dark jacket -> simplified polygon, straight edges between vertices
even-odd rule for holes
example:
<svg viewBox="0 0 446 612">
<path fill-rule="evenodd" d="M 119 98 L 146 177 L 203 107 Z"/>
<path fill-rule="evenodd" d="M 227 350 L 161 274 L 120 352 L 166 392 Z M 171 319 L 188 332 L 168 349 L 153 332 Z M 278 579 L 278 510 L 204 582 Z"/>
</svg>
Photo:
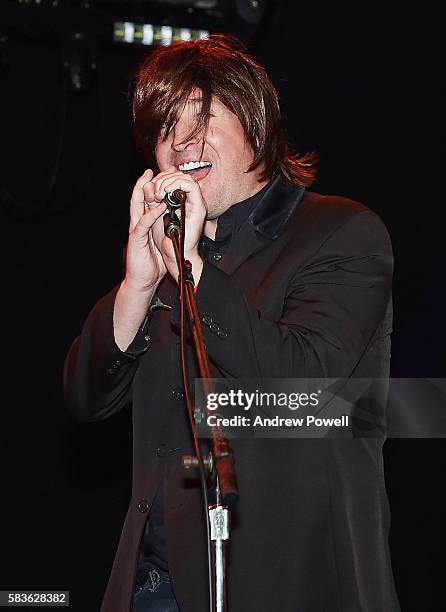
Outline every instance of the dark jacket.
<svg viewBox="0 0 446 612">
<path fill-rule="evenodd" d="M 196 295 L 208 351 L 216 376 L 271 378 L 302 377 L 388 377 L 390 352 L 392 252 L 388 234 L 377 215 L 360 204 L 340 197 L 318 195 L 289 185 L 279 178 L 273 181 L 218 265 L 205 264 Z M 233 439 L 240 498 L 234 512 L 229 571 L 229 605 L 232 612 L 393 612 L 399 610 L 393 584 L 388 545 L 389 511 L 384 485 L 381 443 L 379 439 Z M 169 310 L 153 309 L 125 354 L 114 343 L 112 316 L 116 288 L 92 309 L 80 337 L 72 344 L 66 366 L 66 397 L 72 411 L 82 420 L 103 420 L 133 400 L 134 461 L 132 497 L 102 608 L 103 612 L 129 612 L 140 541 L 153 497 L 163 476 L 169 566 L 173 587 L 182 612 L 206 611 L 206 553 L 200 494 L 180 465 L 180 455 L 191 450 L 182 400 L 177 333 L 173 327 Z M 178 289 L 167 276 L 159 286 L 158 295 L 164 304 L 175 304 Z"/>
</svg>

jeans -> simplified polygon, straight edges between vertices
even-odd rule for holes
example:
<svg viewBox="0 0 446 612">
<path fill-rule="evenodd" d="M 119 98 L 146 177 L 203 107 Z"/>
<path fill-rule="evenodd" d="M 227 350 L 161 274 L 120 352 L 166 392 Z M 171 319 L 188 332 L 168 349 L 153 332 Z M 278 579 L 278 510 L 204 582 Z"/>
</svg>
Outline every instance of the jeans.
<svg viewBox="0 0 446 612">
<path fill-rule="evenodd" d="M 142 584 L 135 587 L 133 598 L 132 612 L 180 612 L 178 605 L 171 587 L 169 574 L 159 569 L 147 570 L 147 576 L 145 580 Z"/>
</svg>

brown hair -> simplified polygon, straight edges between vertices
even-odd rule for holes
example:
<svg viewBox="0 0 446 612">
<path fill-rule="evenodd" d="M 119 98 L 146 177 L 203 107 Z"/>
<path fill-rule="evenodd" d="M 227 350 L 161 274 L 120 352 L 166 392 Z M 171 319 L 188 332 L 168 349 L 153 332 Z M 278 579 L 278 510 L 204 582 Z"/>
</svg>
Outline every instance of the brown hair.
<svg viewBox="0 0 446 612">
<path fill-rule="evenodd" d="M 135 136 L 147 158 L 153 163 L 155 146 L 160 133 L 165 138 L 175 124 L 192 92 L 196 90 L 201 90 L 201 106 L 194 130 L 185 140 L 205 132 L 208 126 L 212 96 L 217 98 L 237 116 L 244 130 L 246 140 L 252 147 L 254 158 L 248 172 L 264 164 L 264 169 L 259 177 L 260 181 L 267 180 L 279 172 L 292 184 L 307 187 L 311 185 L 316 175 L 314 152 L 302 156 L 294 155 L 287 145 L 283 131 L 277 93 L 264 68 L 249 55 L 243 45 L 234 37 L 226 35 L 212 35 L 205 39 L 194 42 L 179 42 L 167 47 L 157 47 L 143 63 L 137 75 L 133 98 L 133 112 Z"/>
</svg>

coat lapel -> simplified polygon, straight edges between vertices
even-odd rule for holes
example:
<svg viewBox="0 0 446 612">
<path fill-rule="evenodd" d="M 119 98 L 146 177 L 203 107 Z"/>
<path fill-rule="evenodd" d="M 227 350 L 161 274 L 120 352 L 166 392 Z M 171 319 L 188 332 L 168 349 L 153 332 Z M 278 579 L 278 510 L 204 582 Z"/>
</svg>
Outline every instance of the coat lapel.
<svg viewBox="0 0 446 612">
<path fill-rule="evenodd" d="M 227 251 L 218 266 L 222 270 L 230 275 L 245 261 L 255 253 L 277 238 L 284 230 L 291 216 L 304 195 L 305 189 L 301 187 L 292 186 L 279 174 L 267 188 L 262 198 L 231 242 Z"/>
</svg>

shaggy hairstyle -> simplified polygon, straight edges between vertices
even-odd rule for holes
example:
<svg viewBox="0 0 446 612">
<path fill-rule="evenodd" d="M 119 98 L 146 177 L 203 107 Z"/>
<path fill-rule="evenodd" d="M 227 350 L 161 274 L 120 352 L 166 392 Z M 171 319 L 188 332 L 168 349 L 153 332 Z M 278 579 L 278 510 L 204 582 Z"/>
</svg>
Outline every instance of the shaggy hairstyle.
<svg viewBox="0 0 446 612">
<path fill-rule="evenodd" d="M 313 152 L 302 156 L 294 155 L 287 145 L 283 131 L 277 93 L 265 70 L 247 52 L 245 47 L 235 37 L 224 35 L 212 35 L 205 39 L 194 42 L 179 42 L 167 47 L 158 47 L 144 61 L 137 74 L 133 97 L 134 135 L 150 164 L 156 163 L 154 150 L 159 134 L 165 140 L 176 122 L 192 93 L 198 89 L 201 93 L 201 105 L 197 114 L 196 125 L 184 142 L 200 134 L 205 134 L 208 127 L 213 95 L 237 116 L 243 128 L 246 140 L 253 150 L 254 159 L 248 171 L 253 171 L 263 164 L 264 168 L 259 177 L 260 181 L 267 180 L 279 172 L 292 184 L 307 187 L 313 183 L 316 172 L 314 165 L 317 160 Z"/>
</svg>

